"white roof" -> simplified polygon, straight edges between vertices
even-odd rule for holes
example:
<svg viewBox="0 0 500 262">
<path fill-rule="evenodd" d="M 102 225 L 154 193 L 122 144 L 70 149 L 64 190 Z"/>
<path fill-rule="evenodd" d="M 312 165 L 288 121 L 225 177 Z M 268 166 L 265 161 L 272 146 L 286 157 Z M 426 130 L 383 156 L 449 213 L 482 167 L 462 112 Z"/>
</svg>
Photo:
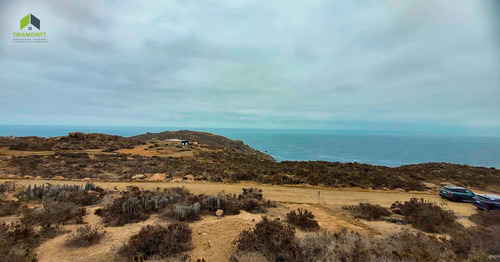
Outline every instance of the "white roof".
<svg viewBox="0 0 500 262">
<path fill-rule="evenodd" d="M 188 141 L 188 140 L 174 139 L 168 139 L 165 141 L 176 142 Z"/>
</svg>

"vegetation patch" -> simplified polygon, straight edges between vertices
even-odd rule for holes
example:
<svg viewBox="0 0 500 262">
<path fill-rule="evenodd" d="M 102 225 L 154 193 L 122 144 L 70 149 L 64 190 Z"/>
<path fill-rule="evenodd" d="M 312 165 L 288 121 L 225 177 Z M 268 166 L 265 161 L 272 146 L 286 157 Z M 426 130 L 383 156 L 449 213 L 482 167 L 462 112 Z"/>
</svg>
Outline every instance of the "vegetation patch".
<svg viewBox="0 0 500 262">
<path fill-rule="evenodd" d="M 74 185 L 58 185 L 44 184 L 40 186 L 34 185 L 33 187 L 30 185 L 23 190 L 18 192 L 15 196 L 20 200 L 26 201 L 35 200 L 50 199 L 61 202 L 71 202 L 78 205 L 91 205 L 99 202 L 105 194 L 105 190 L 97 186 L 90 182 L 87 182 L 84 186 Z"/>
<path fill-rule="evenodd" d="M 17 222 L 17 223 L 6 224 L 4 223 L 0 224 L 0 261 L 36 261 L 36 254 L 34 249 L 37 247 L 40 241 L 40 235 L 33 230 L 33 226 Z"/>
<path fill-rule="evenodd" d="M 300 208 L 296 211 L 292 211 L 288 213 L 287 214 L 286 218 L 288 223 L 289 223 L 298 227 L 304 230 L 311 231 L 315 231 L 320 229 L 319 224 L 314 219 L 314 215 L 310 212 L 308 210 L 304 210 Z"/>
<path fill-rule="evenodd" d="M 26 209 L 21 220 L 22 224 L 33 225 L 38 225 L 42 227 L 42 230 L 46 230 L 54 226 L 57 227 L 57 226 L 72 222 L 78 224 L 83 224 L 83 218 L 86 214 L 86 209 L 78 206 L 70 202 L 59 202 L 49 199 L 42 202 L 43 206 L 41 209 Z"/>
<path fill-rule="evenodd" d="M 78 227 L 75 232 L 72 233 L 69 238 L 65 244 L 71 247 L 84 247 L 92 245 L 97 244 L 106 233 L 102 228 L 97 226 L 93 227 L 89 225 L 83 225 L 85 226 Z"/>
<path fill-rule="evenodd" d="M 469 218 L 470 220 L 479 225 L 486 226 L 496 226 L 494 225 L 500 226 L 500 210 L 491 210 L 487 211 L 480 211 L 475 214 L 471 215 Z"/>
<path fill-rule="evenodd" d="M 402 203 L 398 201 L 392 204 L 391 208 L 394 213 L 405 216 L 406 222 L 412 224 L 412 226 L 423 231 L 433 233 L 449 233 L 461 228 L 461 225 L 456 222 L 456 217 L 453 211 L 444 209 L 435 203 L 427 201 L 422 198 L 413 198 Z"/>
<path fill-rule="evenodd" d="M 123 246 L 119 251 L 120 254 L 131 261 L 144 261 L 151 257 L 164 258 L 175 256 L 183 252 L 191 250 L 193 248 L 192 241 L 192 230 L 186 224 L 180 223 L 175 223 L 166 227 L 159 225 L 150 225 L 143 227 L 139 233 L 131 237 L 128 243 Z"/>
<path fill-rule="evenodd" d="M 238 242 L 238 250 L 242 252 L 257 252 L 261 254 L 270 261 L 304 261 L 304 259 L 298 240 L 295 236 L 295 231 L 293 227 L 285 224 L 278 220 L 270 220 L 266 217 L 263 217 L 261 222 L 257 223 L 253 230 L 245 230 L 240 234 Z"/>
<path fill-rule="evenodd" d="M 360 203 L 357 205 L 351 205 L 341 207 L 343 208 L 350 211 L 350 212 L 354 217 L 363 219 L 368 220 L 377 220 L 384 216 L 388 216 L 392 213 L 389 210 L 377 204 L 364 203 Z"/>
</svg>

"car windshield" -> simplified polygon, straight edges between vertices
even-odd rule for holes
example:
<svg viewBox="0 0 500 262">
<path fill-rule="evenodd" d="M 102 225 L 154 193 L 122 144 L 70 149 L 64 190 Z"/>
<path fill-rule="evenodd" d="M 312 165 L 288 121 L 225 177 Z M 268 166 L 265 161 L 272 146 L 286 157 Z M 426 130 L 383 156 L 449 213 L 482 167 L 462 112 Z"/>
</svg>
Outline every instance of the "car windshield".
<svg viewBox="0 0 500 262">
<path fill-rule="evenodd" d="M 452 192 L 462 193 L 466 193 L 466 190 L 464 189 L 451 189 Z"/>
</svg>

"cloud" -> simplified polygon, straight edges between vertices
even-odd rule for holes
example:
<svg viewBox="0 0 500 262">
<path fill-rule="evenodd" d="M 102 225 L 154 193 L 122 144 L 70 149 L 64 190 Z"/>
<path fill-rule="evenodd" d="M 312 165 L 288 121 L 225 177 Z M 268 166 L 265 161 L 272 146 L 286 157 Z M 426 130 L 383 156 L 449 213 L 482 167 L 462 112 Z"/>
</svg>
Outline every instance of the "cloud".
<svg viewBox="0 0 500 262">
<path fill-rule="evenodd" d="M 2 79 L 0 102 L 4 107 L 0 120 L 0 124 L 80 124 L 145 125 L 219 127 L 362 129 L 377 130 L 383 127 L 405 130 L 419 129 L 428 132 L 446 132 L 446 126 L 479 134 L 484 130 L 500 130 L 500 66 L 498 38 L 499 20 L 491 11 L 493 4 L 487 1 L 388 1 L 384 3 L 364 1 L 212 1 L 208 2 L 188 1 L 110 1 L 7 1 L 0 3 L 2 22 L 0 33 L 6 38 L 0 44 L 0 72 Z M 40 45 L 22 45 L 9 42 L 10 32 L 18 30 L 18 20 L 26 13 L 34 13 L 40 18 L 49 43 Z"/>
</svg>

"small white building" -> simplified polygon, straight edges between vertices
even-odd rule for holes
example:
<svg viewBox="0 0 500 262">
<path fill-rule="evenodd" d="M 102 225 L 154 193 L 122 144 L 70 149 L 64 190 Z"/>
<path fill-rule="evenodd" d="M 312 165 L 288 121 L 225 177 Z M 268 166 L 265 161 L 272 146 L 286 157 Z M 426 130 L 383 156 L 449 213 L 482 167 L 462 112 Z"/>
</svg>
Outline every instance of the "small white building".
<svg viewBox="0 0 500 262">
<path fill-rule="evenodd" d="M 188 140 L 174 139 L 169 139 L 165 140 L 167 144 L 178 145 L 189 145 L 189 141 Z"/>
</svg>

